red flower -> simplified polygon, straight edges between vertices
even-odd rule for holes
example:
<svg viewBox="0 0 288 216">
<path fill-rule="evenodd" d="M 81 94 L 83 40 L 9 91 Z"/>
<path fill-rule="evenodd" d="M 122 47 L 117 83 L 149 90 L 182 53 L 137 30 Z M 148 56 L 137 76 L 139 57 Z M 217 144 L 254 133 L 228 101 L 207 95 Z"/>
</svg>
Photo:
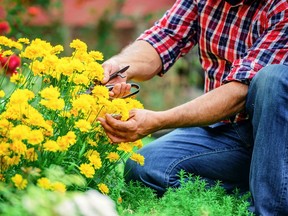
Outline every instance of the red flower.
<svg viewBox="0 0 288 216">
<path fill-rule="evenodd" d="M 0 63 L 2 68 L 6 71 L 6 75 L 9 76 L 13 75 L 14 74 L 18 74 L 17 69 L 21 64 L 21 58 L 16 55 L 12 55 L 8 57 L 2 56 L 0 53 Z"/>
<path fill-rule="evenodd" d="M 9 23 L 6 21 L 0 21 L 0 35 L 3 35 L 8 34 L 11 30 Z"/>
<path fill-rule="evenodd" d="M 35 6 L 32 6 L 28 7 L 27 11 L 29 15 L 33 17 L 37 16 L 41 13 L 41 9 L 39 7 Z"/>
</svg>

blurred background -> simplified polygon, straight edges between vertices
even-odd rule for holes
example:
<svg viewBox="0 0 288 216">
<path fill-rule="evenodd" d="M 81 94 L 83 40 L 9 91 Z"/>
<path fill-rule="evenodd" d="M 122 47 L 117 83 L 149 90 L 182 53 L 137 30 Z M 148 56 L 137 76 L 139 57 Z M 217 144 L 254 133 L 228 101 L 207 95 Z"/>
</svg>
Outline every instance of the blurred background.
<svg viewBox="0 0 288 216">
<path fill-rule="evenodd" d="M 104 60 L 118 53 L 124 47 L 135 40 L 138 35 L 153 24 L 158 19 L 174 4 L 175 0 L 65 0 L 0 0 L 0 34 L 13 38 L 27 37 L 31 40 L 38 37 L 49 42 L 53 45 L 62 44 L 67 53 L 71 41 L 78 38 L 87 44 L 89 50 L 98 50 L 104 54 Z M 164 77 L 156 77 L 152 80 L 148 82 L 140 83 L 141 89 L 137 99 L 142 102 L 147 109 L 160 110 L 167 109 L 183 103 L 202 94 L 203 78 L 203 73 L 198 59 L 197 48 L 195 48 L 187 55 L 178 61 Z"/>
</svg>

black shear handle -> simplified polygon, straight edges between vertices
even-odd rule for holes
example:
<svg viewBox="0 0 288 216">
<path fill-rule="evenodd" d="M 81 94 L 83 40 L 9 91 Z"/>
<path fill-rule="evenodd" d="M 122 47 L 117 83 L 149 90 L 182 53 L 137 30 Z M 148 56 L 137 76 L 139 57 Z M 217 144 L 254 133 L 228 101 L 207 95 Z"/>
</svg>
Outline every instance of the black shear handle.
<svg viewBox="0 0 288 216">
<path fill-rule="evenodd" d="M 134 83 L 129 83 L 131 84 L 131 88 L 132 92 L 129 93 L 129 94 L 122 97 L 123 99 L 126 98 L 130 97 L 137 94 L 137 92 L 138 94 L 140 90 L 140 86 L 138 84 Z M 106 85 L 106 86 L 110 92 L 114 87 L 114 85 Z"/>
</svg>

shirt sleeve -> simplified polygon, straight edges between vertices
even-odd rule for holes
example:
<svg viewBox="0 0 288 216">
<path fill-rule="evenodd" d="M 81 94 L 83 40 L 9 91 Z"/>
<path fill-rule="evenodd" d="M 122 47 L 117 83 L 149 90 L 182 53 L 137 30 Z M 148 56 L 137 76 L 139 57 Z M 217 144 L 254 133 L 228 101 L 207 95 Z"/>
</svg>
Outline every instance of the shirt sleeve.
<svg viewBox="0 0 288 216">
<path fill-rule="evenodd" d="M 271 10 L 265 15 L 265 20 L 266 26 L 264 31 L 243 57 L 234 61 L 229 75 L 225 78 L 224 83 L 231 81 L 238 81 L 247 84 L 249 84 L 251 80 L 259 70 L 267 65 L 272 64 L 284 64 L 288 65 L 288 4 L 286 1 L 282 1 L 282 3 L 277 5 L 271 6 Z"/>
<path fill-rule="evenodd" d="M 197 5 L 196 0 L 177 0 L 170 10 L 167 11 L 161 19 L 154 24 L 154 26 L 144 32 L 137 40 L 144 40 L 151 44 L 155 49 L 158 53 L 162 61 L 163 69 L 160 75 L 168 71 L 170 67 L 174 64 L 177 59 L 189 52 L 191 48 L 195 46 L 197 42 L 197 9 Z"/>
</svg>

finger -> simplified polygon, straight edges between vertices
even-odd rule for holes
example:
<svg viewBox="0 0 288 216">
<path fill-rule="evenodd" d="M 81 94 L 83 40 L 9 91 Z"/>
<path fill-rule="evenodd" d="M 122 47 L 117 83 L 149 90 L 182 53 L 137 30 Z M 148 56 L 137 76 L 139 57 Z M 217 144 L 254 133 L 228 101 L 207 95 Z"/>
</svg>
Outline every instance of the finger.
<svg viewBox="0 0 288 216">
<path fill-rule="evenodd" d="M 108 94 L 112 97 L 115 98 L 119 98 L 124 96 L 128 94 L 129 94 L 131 88 L 131 84 L 128 84 L 124 82 L 120 83 L 115 84 L 113 88 L 110 92 L 114 92 L 112 94 Z"/>
<path fill-rule="evenodd" d="M 131 129 L 133 128 L 129 121 L 123 121 L 115 119 L 112 115 L 108 114 L 105 115 L 106 119 L 106 122 L 109 126 L 115 130 L 117 130 L 117 132 L 123 132 L 127 133 L 128 131 L 132 131 Z"/>
<path fill-rule="evenodd" d="M 129 94 L 130 94 L 131 88 L 131 84 L 130 83 L 126 83 L 125 87 L 124 85 L 123 88 L 123 95 L 121 97 L 125 96 Z"/>
<path fill-rule="evenodd" d="M 107 116 L 106 119 L 102 118 L 98 118 L 98 119 L 103 127 L 106 133 L 108 133 L 112 134 L 116 136 L 116 135 L 120 137 L 125 137 L 125 134 L 128 132 L 126 131 L 121 129 L 121 128 L 120 126 L 120 130 L 119 130 L 115 128 L 111 125 L 109 123 L 107 120 Z M 118 121 L 118 124 L 124 123 L 123 122 L 119 120 L 115 120 L 112 116 L 111 118 L 112 118 L 116 121 Z"/>
<path fill-rule="evenodd" d="M 111 74 L 119 70 L 120 69 L 119 65 L 114 62 L 106 62 L 108 63 L 103 63 L 102 66 L 104 70 L 104 77 L 102 81 L 101 80 L 102 84 L 105 84 L 109 81 L 110 75 Z"/>
<path fill-rule="evenodd" d="M 117 135 L 107 132 L 106 133 L 107 135 L 110 139 L 112 143 L 115 143 L 128 142 L 127 138 L 125 137 L 121 137 Z"/>
<path fill-rule="evenodd" d="M 125 142 L 128 141 L 127 138 L 128 137 L 130 136 L 127 136 L 126 132 L 123 132 L 115 130 L 108 124 L 107 123 L 104 118 L 98 118 L 98 119 L 100 122 L 105 131 L 107 136 L 110 138 L 113 143 Z"/>
</svg>

